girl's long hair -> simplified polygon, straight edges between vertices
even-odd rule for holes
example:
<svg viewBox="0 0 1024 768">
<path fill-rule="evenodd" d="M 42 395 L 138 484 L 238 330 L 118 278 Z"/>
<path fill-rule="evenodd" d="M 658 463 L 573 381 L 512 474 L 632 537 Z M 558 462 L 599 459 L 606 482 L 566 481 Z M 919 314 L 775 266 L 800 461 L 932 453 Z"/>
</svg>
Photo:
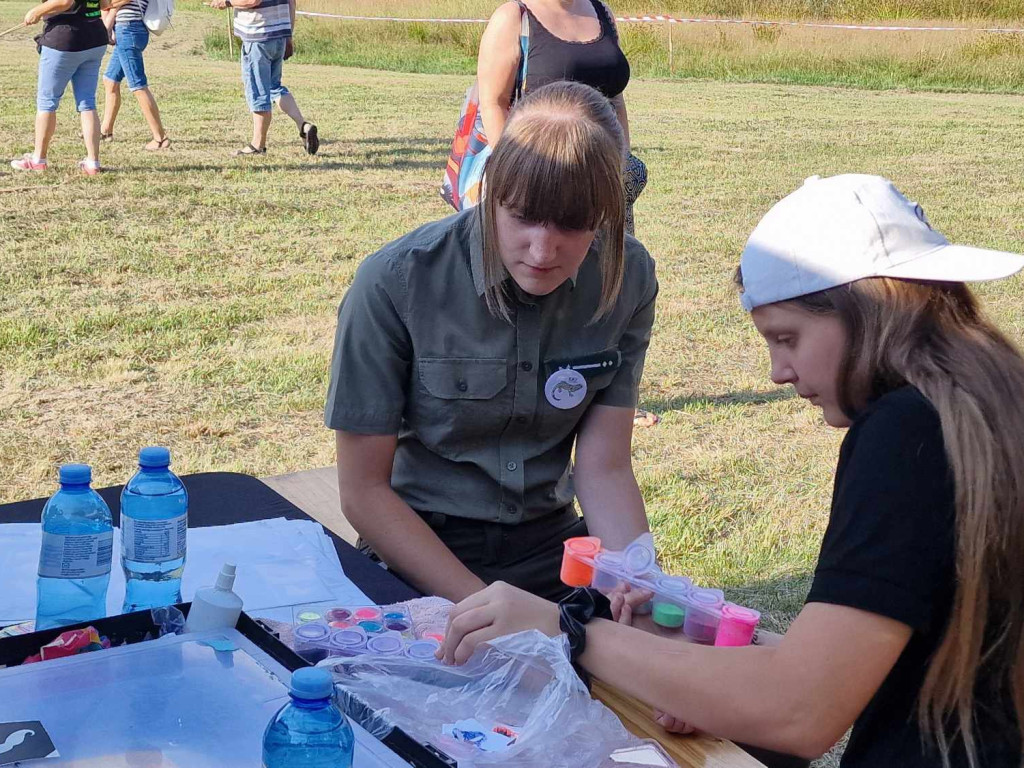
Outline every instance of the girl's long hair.
<svg viewBox="0 0 1024 768">
<path fill-rule="evenodd" d="M 479 211 L 482 219 L 484 296 L 492 313 L 510 320 L 507 274 L 499 253 L 496 232 L 496 213 L 499 205 L 530 221 L 544 223 L 571 230 L 598 230 L 602 284 L 601 299 L 593 319 L 598 319 L 612 308 L 620 292 L 624 271 L 624 238 L 625 198 L 622 177 L 625 145 L 623 131 L 608 100 L 596 90 L 579 82 L 554 82 L 531 92 L 516 104 L 485 168 L 485 194 Z"/>
<path fill-rule="evenodd" d="M 847 330 L 849 346 L 840 370 L 839 403 L 851 420 L 871 400 L 907 383 L 914 386 L 929 400 L 939 415 L 947 456 L 955 486 L 956 532 L 956 584 L 949 625 L 929 665 L 919 699 L 918 716 L 923 732 L 936 740 L 947 767 L 951 743 L 960 735 L 971 766 L 979 765 L 975 729 L 975 693 L 980 675 L 1012 699 L 1018 727 L 1024 722 L 1024 359 L 1016 347 L 982 315 L 972 292 L 962 283 L 941 283 L 874 277 L 794 299 L 791 303 L 808 311 L 837 315 Z"/>
</svg>

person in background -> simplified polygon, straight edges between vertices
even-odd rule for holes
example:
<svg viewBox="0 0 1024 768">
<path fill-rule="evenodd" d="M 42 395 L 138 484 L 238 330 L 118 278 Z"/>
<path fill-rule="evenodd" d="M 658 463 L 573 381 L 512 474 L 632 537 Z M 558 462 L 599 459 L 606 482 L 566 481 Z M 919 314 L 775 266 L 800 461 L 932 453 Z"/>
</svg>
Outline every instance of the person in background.
<svg viewBox="0 0 1024 768">
<path fill-rule="evenodd" d="M 100 129 L 95 100 L 100 63 L 108 42 L 107 32 L 102 19 L 102 7 L 108 7 L 108 0 L 47 0 L 29 9 L 24 18 L 25 24 L 31 26 L 45 19 L 43 31 L 36 39 L 40 54 L 37 85 L 37 104 L 34 151 L 12 161 L 10 166 L 17 171 L 45 171 L 48 167 L 47 153 L 56 127 L 56 113 L 67 86 L 71 84 L 80 118 L 86 157 L 78 163 L 82 173 L 92 176 L 100 173 L 99 151 Z"/>
<path fill-rule="evenodd" d="M 295 23 L 295 0 L 211 0 L 210 6 L 217 9 L 234 8 L 234 32 L 242 40 L 241 63 L 243 83 L 248 104 L 253 116 L 252 139 L 247 145 L 233 152 L 236 157 L 265 155 L 267 151 L 267 138 L 272 116 L 272 106 L 274 102 L 295 122 L 306 153 L 315 156 L 320 146 L 317 126 L 306 120 L 290 92 L 281 82 L 283 60 L 291 57 L 293 50 L 293 34 Z"/>
<path fill-rule="evenodd" d="M 631 462 L 632 417 L 654 317 L 657 286 L 652 258 L 634 238 L 624 235 L 624 195 L 620 177 L 625 137 L 610 105 L 598 91 L 579 83 L 558 82 L 535 90 L 517 104 L 485 168 L 487 192 L 481 205 L 422 227 L 386 246 L 363 261 L 340 307 L 324 423 L 335 431 L 341 507 L 366 547 L 422 592 L 460 600 L 499 578 L 553 599 L 568 592 L 558 577 L 564 539 L 591 533 L 621 547 L 650 529 Z M 584 520 L 573 508 L 578 497 Z"/>
<path fill-rule="evenodd" d="M 520 2 L 505 2 L 493 14 L 483 34 L 479 48 L 477 74 L 480 109 L 485 133 L 491 145 L 500 139 L 511 105 L 516 77 L 520 66 L 521 14 L 527 14 L 530 30 L 526 79 L 523 89 L 524 94 L 551 82 L 566 80 L 584 83 L 598 90 L 610 100 L 622 127 L 626 145 L 626 158 L 623 173 L 627 205 L 625 219 L 626 233 L 634 234 L 633 204 L 647 183 L 647 168 L 631 151 L 628 115 L 623 94 L 630 77 L 629 63 L 621 49 L 612 11 L 600 0 L 524 0 Z M 635 427 L 654 426 L 660 420 L 656 414 L 637 408 L 635 414 Z"/>
<path fill-rule="evenodd" d="M 112 140 L 114 126 L 121 104 L 121 81 L 127 79 L 129 90 L 134 94 L 153 138 L 143 148 L 149 151 L 157 151 L 171 148 L 171 142 L 165 131 L 157 104 L 148 85 L 143 56 L 150 39 L 150 32 L 142 19 L 149 0 L 114 0 L 111 7 L 103 12 L 103 19 L 109 35 L 114 42 L 114 47 L 103 79 L 106 97 L 100 135 L 101 140 Z"/>
<path fill-rule="evenodd" d="M 824 179 L 816 177 L 772 208 L 755 229 L 742 255 L 738 281 L 743 305 L 769 348 L 772 382 L 788 385 L 821 411 L 827 425 L 848 430 L 839 453 L 830 517 L 806 604 L 784 636 L 759 635 L 750 647 L 716 648 L 684 643 L 624 625 L 647 621 L 631 609 L 652 595 L 638 590 L 612 597 L 611 613 L 620 623 L 598 619 L 578 629 L 586 634 L 579 663 L 603 680 L 655 706 L 660 723 L 676 731 L 694 727 L 722 737 L 810 758 L 824 753 L 852 726 L 842 768 L 998 768 L 1021 765 L 1024 705 L 1024 357 L 984 315 L 965 281 L 998 280 L 1024 269 L 1024 256 L 951 244 L 930 225 L 922 209 L 880 176 L 845 175 Z M 558 606 L 499 583 L 463 601 L 453 610 L 442 652 L 448 662 L 464 662 L 481 641 L 533 627 L 555 636 L 564 627 Z"/>
</svg>

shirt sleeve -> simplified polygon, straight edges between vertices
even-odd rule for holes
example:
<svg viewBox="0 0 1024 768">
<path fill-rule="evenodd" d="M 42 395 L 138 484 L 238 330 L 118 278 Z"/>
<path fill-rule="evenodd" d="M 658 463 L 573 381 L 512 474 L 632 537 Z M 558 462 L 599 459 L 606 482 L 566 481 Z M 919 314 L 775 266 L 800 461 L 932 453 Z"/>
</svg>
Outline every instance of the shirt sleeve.
<svg viewBox="0 0 1024 768">
<path fill-rule="evenodd" d="M 955 494 L 938 415 L 920 393 L 910 387 L 879 400 L 880 406 L 852 428 L 842 448 L 830 519 L 807 602 L 819 602 L 854 607 L 894 619 L 922 632 L 948 614 L 955 570 Z"/>
<path fill-rule="evenodd" d="M 653 259 L 643 251 L 645 287 L 641 295 L 641 299 L 618 343 L 618 347 L 622 357 L 620 367 L 611 383 L 594 397 L 593 404 L 609 406 L 635 408 L 638 402 L 640 381 L 642 376 L 646 354 L 650 341 L 655 314 L 655 306 L 658 288 Z"/>
<path fill-rule="evenodd" d="M 332 429 L 372 435 L 397 434 L 401 426 L 411 368 L 412 344 L 404 318 L 406 291 L 404 275 L 400 264 L 378 253 L 361 264 L 347 293 L 340 304 L 325 412 L 325 425 Z"/>
</svg>

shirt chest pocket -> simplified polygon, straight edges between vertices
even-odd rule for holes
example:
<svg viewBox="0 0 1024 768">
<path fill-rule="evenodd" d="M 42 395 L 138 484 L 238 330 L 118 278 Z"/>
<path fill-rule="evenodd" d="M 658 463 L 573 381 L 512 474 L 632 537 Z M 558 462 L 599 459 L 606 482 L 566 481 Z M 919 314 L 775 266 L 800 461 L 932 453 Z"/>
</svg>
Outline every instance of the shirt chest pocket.
<svg viewBox="0 0 1024 768">
<path fill-rule="evenodd" d="M 416 361 L 418 384 L 413 390 L 407 422 L 423 442 L 437 452 L 450 458 L 460 458 L 478 450 L 481 445 L 495 441 L 511 415 L 511 391 L 508 385 L 508 361 L 502 358 L 420 358 Z"/>
<path fill-rule="evenodd" d="M 621 367 L 621 356 L 617 347 L 610 347 L 599 352 L 567 358 L 546 360 L 544 364 L 546 381 L 559 370 L 569 368 L 581 374 L 586 386 L 585 394 L 576 400 L 576 405 L 568 408 L 556 407 L 546 391 L 539 405 L 539 415 L 542 428 L 545 434 L 567 435 L 574 429 L 586 410 L 599 392 L 610 385 Z"/>
</svg>

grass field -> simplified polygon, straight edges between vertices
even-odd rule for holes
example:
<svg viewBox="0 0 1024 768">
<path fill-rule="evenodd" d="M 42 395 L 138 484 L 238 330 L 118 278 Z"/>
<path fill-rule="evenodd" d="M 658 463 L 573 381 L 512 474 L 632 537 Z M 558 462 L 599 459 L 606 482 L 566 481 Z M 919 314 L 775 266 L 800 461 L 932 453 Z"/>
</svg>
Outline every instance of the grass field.
<svg viewBox="0 0 1024 768">
<path fill-rule="evenodd" d="M 735 82 L 830 85 L 866 88 L 1024 93 L 1024 34 L 964 32 L 887 32 L 725 24 L 681 24 L 621 23 L 619 32 L 634 75 L 647 78 L 696 78 Z M 299 32 L 298 61 L 409 72 L 473 74 L 483 25 L 369 22 L 302 19 Z M 618 14 L 669 13 L 691 17 L 853 21 L 920 26 L 1020 27 L 1018 5 L 996 2 L 850 0 L 846 2 L 775 0 L 712 3 L 677 0 L 619 0 L 611 5 Z M 488 18 L 499 0 L 389 0 L 367 3 L 362 0 L 299 0 L 300 9 L 324 13 L 425 18 Z M 228 58 L 226 29 L 222 24 L 211 31 L 205 42 L 210 55 Z"/>
<path fill-rule="evenodd" d="M 325 139 L 318 158 L 306 158 L 290 123 L 276 117 L 267 157 L 239 162 L 227 154 L 248 139 L 248 121 L 235 63 L 206 59 L 203 38 L 224 16 L 182 10 L 173 31 L 154 42 L 146 64 L 175 148 L 157 156 L 139 151 L 147 137 L 136 105 L 126 100 L 113 145 L 103 146 L 104 176 L 87 180 L 74 169 L 81 150 L 69 96 L 62 106 L 48 174 L 25 176 L 0 169 L 0 503 L 51 493 L 58 463 L 75 459 L 93 464 L 98 485 L 125 482 L 138 447 L 156 442 L 172 447 L 177 471 L 234 470 L 264 476 L 332 464 L 333 438 L 320 422 L 337 304 L 363 255 L 421 223 L 447 214 L 435 191 L 467 77 L 386 73 L 288 62 L 284 78 Z M 642 403 L 663 415 L 663 424 L 635 435 L 635 466 L 666 564 L 770 612 L 768 624 L 780 628 L 799 607 L 827 517 L 832 473 L 841 434 L 822 425 L 818 411 L 769 382 L 766 354 L 729 284 L 742 244 L 761 213 L 810 174 L 855 171 L 888 174 L 925 207 L 932 221 L 954 239 L 994 247 L 1023 250 L 1024 99 L 1019 96 L 891 92 L 774 85 L 634 80 L 627 93 L 636 152 L 650 165 L 651 181 L 637 208 L 638 233 L 657 260 L 661 290 Z M 30 149 L 36 57 L 27 33 L 0 41 L 0 156 L 8 158 Z M 1024 282 L 1016 279 L 980 289 L 997 321 L 1017 340 L 1024 338 Z M 28 4 L 0 1 L 0 29 L 16 23 Z"/>
</svg>

